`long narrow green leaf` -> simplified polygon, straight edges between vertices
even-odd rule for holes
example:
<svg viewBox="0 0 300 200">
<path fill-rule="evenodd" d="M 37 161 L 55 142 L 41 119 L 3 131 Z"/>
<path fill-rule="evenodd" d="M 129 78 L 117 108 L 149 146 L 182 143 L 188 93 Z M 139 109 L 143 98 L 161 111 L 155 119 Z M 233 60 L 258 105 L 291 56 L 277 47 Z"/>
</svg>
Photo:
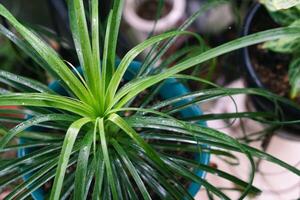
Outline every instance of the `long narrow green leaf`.
<svg viewBox="0 0 300 200">
<path fill-rule="evenodd" d="M 117 141 L 113 139 L 112 142 L 112 144 L 120 156 L 127 167 L 132 176 L 136 183 L 143 196 L 144 199 L 149 200 L 151 199 L 151 197 L 146 188 L 143 181 L 141 179 L 138 173 L 135 169 L 135 168 L 125 151 L 122 147 Z"/>
<path fill-rule="evenodd" d="M 184 121 L 179 123 L 176 121 L 164 118 L 150 117 L 132 117 L 125 120 L 132 126 L 138 128 L 151 128 L 156 129 L 176 132 L 189 135 L 195 137 L 200 140 L 207 142 L 209 145 L 214 144 L 230 150 L 234 150 L 240 152 L 241 152 L 240 146 L 237 146 L 236 143 L 238 141 L 233 142 L 229 141 L 226 134 L 211 128 L 205 127 L 190 123 L 183 125 Z M 289 170 L 295 174 L 300 176 L 300 171 L 294 167 L 266 153 L 255 148 L 249 146 L 245 144 L 241 144 L 250 154 L 256 157 L 262 158 L 278 165 Z"/>
<path fill-rule="evenodd" d="M 111 80 L 112 75 L 114 74 L 115 68 L 116 51 L 118 38 L 120 24 L 121 22 L 122 12 L 125 0 L 114 0 L 111 18 L 111 21 L 107 21 L 110 27 L 108 35 L 109 33 L 108 41 L 109 39 L 108 50 L 107 65 L 108 63 L 107 73 L 105 74 L 106 78 L 106 80 Z"/>
<path fill-rule="evenodd" d="M 50 199 L 50 200 L 54 200 L 59 199 L 63 183 L 63 181 L 69 160 L 75 141 L 80 130 L 82 126 L 92 121 L 88 118 L 82 118 L 72 123 L 66 134 L 61 153 L 59 159 L 58 166 L 56 172 L 55 178 L 51 192 Z"/>
<path fill-rule="evenodd" d="M 241 48 L 256 44 L 267 41 L 274 40 L 285 37 L 290 37 L 297 36 L 300 30 L 300 28 L 294 27 L 287 27 L 283 28 L 279 28 L 265 31 L 249 35 L 232 41 L 211 49 L 199 55 L 190 58 L 168 69 L 162 73 L 142 79 L 138 81 L 131 85 L 130 90 L 127 87 L 126 90 L 120 90 L 119 95 L 118 92 L 111 106 L 115 105 L 123 96 L 124 98 L 116 106 L 117 108 L 121 107 L 125 104 L 136 95 L 147 88 L 154 85 L 159 82 L 172 76 L 196 65 L 204 62 L 221 55 Z"/>
<path fill-rule="evenodd" d="M 185 31 L 171 31 L 151 38 L 138 45 L 127 53 L 122 60 L 112 78 L 108 87 L 107 91 L 108 93 L 106 97 L 106 101 L 110 102 L 113 98 L 118 88 L 122 78 L 128 67 L 133 60 L 142 52 L 150 46 L 154 44 L 164 40 L 168 38 L 176 36 L 189 34 L 194 35 L 194 33 Z"/>
<path fill-rule="evenodd" d="M 95 88 L 94 81 L 95 74 L 93 74 L 93 68 L 96 66 L 93 66 L 93 57 L 88 29 L 86 19 L 84 4 L 82 0 L 69 0 L 68 3 L 70 19 L 70 24 L 72 32 L 74 42 L 79 60 L 84 74 L 85 80 L 92 91 L 95 92 Z"/>
<path fill-rule="evenodd" d="M 178 164 L 182 164 L 201 170 L 205 171 L 223 178 L 227 180 L 231 181 L 235 184 L 240 186 L 244 188 L 247 187 L 248 183 L 234 176 L 223 171 L 217 169 L 208 165 L 204 165 L 196 162 L 193 160 L 188 159 L 188 160 L 181 158 L 179 158 L 169 157 L 169 159 L 174 161 L 178 163 Z M 253 186 L 251 189 L 251 193 L 255 194 L 259 194 L 261 191 L 257 188 Z"/>
<path fill-rule="evenodd" d="M 17 75 L 1 70 L 0 71 L 0 76 L 1 78 L 15 82 L 30 88 L 36 91 L 41 92 L 49 93 L 53 93 L 53 91 L 49 89 L 46 85 L 44 85 L 41 83 L 37 81 Z"/>
<path fill-rule="evenodd" d="M 87 99 L 90 96 L 86 89 L 83 85 L 76 77 L 73 73 L 59 57 L 58 54 L 43 41 L 37 36 L 17 21 L 15 17 L 0 3 L 0 15 L 9 21 L 24 38 L 36 51 L 49 65 L 54 70 L 56 74 L 58 74 L 70 89 L 75 93 L 77 97 L 86 102 L 88 102 Z"/>
<path fill-rule="evenodd" d="M 17 35 L 6 28 L 1 24 L 0 25 L 0 33 L 2 34 L 12 42 L 19 48 L 28 56 L 32 59 L 40 66 L 44 69 L 51 75 L 55 78 L 55 79 L 60 80 L 60 76 L 56 73 L 44 59 L 39 56 L 38 52 L 34 49 L 25 41 L 19 38 Z M 66 85 L 62 81 L 62 85 L 71 95 L 72 93 Z"/>
<path fill-rule="evenodd" d="M 211 1 L 203 2 L 203 3 L 199 9 L 199 10 L 192 14 L 177 30 L 182 31 L 186 30 L 197 18 L 205 13 L 209 10 L 222 4 L 228 2 L 227 0 L 209 0 Z M 152 57 L 152 61 L 151 59 L 145 61 L 143 64 L 142 68 L 146 68 L 153 67 L 156 62 L 162 57 L 175 41 L 176 41 L 177 37 L 173 37 L 168 40 L 157 53 L 156 55 Z M 152 71 L 149 68 L 145 73 L 147 74 Z"/>
<path fill-rule="evenodd" d="M 115 180 L 113 174 L 111 164 L 109 153 L 107 145 L 107 140 L 104 127 L 104 121 L 102 117 L 99 121 L 99 132 L 101 141 L 101 145 L 102 149 L 103 157 L 106 168 L 107 179 L 109 183 L 112 192 L 113 198 L 114 200 L 118 200 L 118 197 Z"/>
<path fill-rule="evenodd" d="M 85 135 L 82 142 L 82 146 L 79 153 L 76 167 L 75 178 L 74 198 L 74 200 L 84 200 L 84 194 L 89 191 L 85 191 L 86 187 L 85 182 L 86 184 L 87 171 L 89 160 L 90 151 L 93 140 L 93 132 L 90 131 Z"/>
<path fill-rule="evenodd" d="M 241 199 L 245 197 L 251 190 L 251 186 L 254 179 L 255 170 L 255 166 L 254 161 L 251 155 L 246 148 L 239 143 L 235 140 L 225 135 L 218 135 L 218 136 L 223 142 L 225 141 L 229 141 L 227 142 L 232 143 L 236 145 L 236 147 L 240 149 L 248 158 L 250 162 L 251 166 L 251 172 L 248 185 L 247 186 L 245 190 L 242 194 L 240 198 Z M 188 124 L 184 125 L 182 124 L 186 131 L 187 130 L 192 131 Z M 194 134 L 192 133 L 191 133 L 192 135 Z M 217 192 L 216 190 L 215 192 Z M 226 137 L 223 137 L 224 136 Z"/>
<path fill-rule="evenodd" d="M 113 200 L 113 198 L 111 194 L 111 189 L 106 177 L 105 176 L 104 182 L 103 186 L 104 185 L 102 198 L 105 199 L 109 200 Z"/>
<path fill-rule="evenodd" d="M 50 115 L 46 115 L 38 116 L 34 117 L 20 124 L 14 128 L 9 131 L 0 141 L 0 149 L 1 149 L 14 137 L 19 133 L 27 129 L 28 128 L 40 123 L 50 121 L 73 121 L 75 117 L 71 116 L 62 114 L 48 114 Z"/>
<path fill-rule="evenodd" d="M 92 42 L 92 46 L 93 62 L 92 73 L 94 77 L 95 91 L 95 96 L 97 97 L 97 101 L 101 101 L 101 86 L 102 88 L 101 81 L 101 73 L 100 48 L 100 41 L 99 36 L 100 32 L 99 27 L 99 0 L 90 0 L 91 4 L 92 13 L 91 18 L 91 22 Z"/>
<path fill-rule="evenodd" d="M 133 184 L 128 175 L 125 169 L 124 170 L 124 166 L 121 162 L 120 159 L 116 157 L 114 161 L 115 161 L 117 167 L 119 170 L 120 175 L 121 173 L 121 178 L 125 188 L 125 192 L 127 192 L 126 197 L 127 199 L 132 200 L 138 200 L 138 198 L 136 192 L 135 192 Z"/>
<path fill-rule="evenodd" d="M 16 93 L 12 94 L 2 95 L 0 97 L 0 106 L 24 106 L 43 107 L 56 108 L 64 110 L 83 116 L 93 115 L 94 111 L 90 106 L 84 103 L 80 102 L 75 99 L 73 99 L 61 96 L 56 95 L 52 95 L 44 93 Z"/>
<path fill-rule="evenodd" d="M 177 97 L 176 97 L 162 101 L 152 106 L 152 109 L 159 109 L 172 104 L 185 100 L 192 99 L 196 99 L 197 97 L 197 103 L 201 103 L 202 102 L 201 97 L 203 100 L 203 102 L 211 99 L 229 96 L 229 97 L 233 95 L 242 94 L 255 95 L 264 97 L 270 100 L 270 101 L 281 102 L 285 104 L 289 105 L 295 108 L 296 109 L 300 109 L 300 106 L 293 102 L 287 99 L 270 92 L 266 90 L 254 88 L 214 88 L 212 89 L 205 89 L 198 91 L 192 92 L 188 94 Z"/>
<path fill-rule="evenodd" d="M 25 189 L 41 177 L 57 165 L 58 159 L 55 159 L 47 165 L 41 168 L 38 172 L 34 173 L 31 177 L 22 184 L 18 185 L 6 198 L 7 200 L 11 200 L 15 198 L 18 195 Z"/>
<path fill-rule="evenodd" d="M 5 177 L 2 177 L 0 183 L 0 189 L 2 189 L 6 187 L 7 185 L 20 179 L 25 176 L 25 175 L 30 174 L 53 161 L 55 158 L 51 158 L 47 157 L 42 159 L 38 162 L 36 162 L 36 164 L 29 165 L 25 167 L 23 167 L 23 169 L 16 173 L 11 174 L 13 175 L 6 174 Z"/>
<path fill-rule="evenodd" d="M 55 169 L 53 169 L 51 170 L 39 179 L 34 181 L 30 186 L 29 188 L 24 187 L 23 190 L 26 192 L 22 192 L 22 194 L 17 197 L 16 200 L 22 200 L 27 199 L 27 197 L 31 195 L 33 191 L 34 191 L 41 187 L 46 183 L 50 181 L 55 175 Z M 31 176 L 29 181 L 30 181 L 41 175 L 43 172 L 44 171 L 40 170 L 40 174 L 35 174 L 35 176 Z M 69 162 L 67 167 L 69 167 L 75 163 L 76 159 L 72 158 L 71 158 Z M 71 173 L 70 178 L 72 175 Z"/>
<path fill-rule="evenodd" d="M 61 200 L 67 200 L 71 199 L 73 190 L 74 190 L 74 181 L 75 173 L 70 173 L 66 178 L 66 180 L 64 182 L 64 186 L 62 190 L 62 194 L 64 195 L 61 196 Z"/>
<path fill-rule="evenodd" d="M 37 150 L 22 157 L 17 159 L 11 160 L 4 164 L 1 164 L 0 167 L 0 176 L 2 176 L 10 173 L 19 169 L 21 168 L 19 167 L 25 164 L 27 165 L 34 164 L 40 159 L 46 156 L 51 157 L 50 152 L 53 156 L 53 153 L 56 157 L 56 154 L 60 148 L 60 147 L 55 146 L 51 146 L 49 147 L 45 147 L 41 149 Z"/>
<path fill-rule="evenodd" d="M 101 75 L 102 81 L 102 89 L 101 93 L 102 97 L 105 97 L 106 89 L 107 88 L 109 84 L 110 78 L 112 75 L 113 74 L 108 75 L 109 73 L 113 73 L 111 72 L 107 69 L 112 67 L 107 65 L 109 65 L 108 61 L 109 51 L 109 41 L 110 43 L 109 36 L 112 22 L 112 11 L 111 11 L 108 16 L 108 20 L 106 28 L 105 38 L 103 50 L 103 58 Z M 100 102 L 102 103 L 101 108 L 104 110 L 105 103 L 105 99 Z"/>
<path fill-rule="evenodd" d="M 122 181 L 120 173 L 118 168 L 117 168 L 115 160 L 117 157 L 116 153 L 113 151 L 111 151 L 111 164 L 112 168 L 113 176 L 115 180 L 116 187 L 118 198 L 118 200 L 126 200 L 126 192 L 124 191 L 124 187 Z"/>
<path fill-rule="evenodd" d="M 90 191 L 91 186 L 93 178 L 94 178 L 98 163 L 96 159 L 96 156 L 94 156 L 92 162 L 89 163 L 88 170 L 88 174 L 86 180 L 85 187 L 86 187 L 85 191 Z M 90 192 L 86 192 L 83 199 L 87 199 L 87 197 L 89 193 Z"/>
<path fill-rule="evenodd" d="M 192 46 L 187 45 L 189 46 L 183 47 L 183 48 L 178 50 L 168 57 L 162 61 L 162 62 L 155 70 L 155 71 L 159 71 L 163 69 L 169 67 L 167 66 L 171 66 L 171 64 L 177 61 L 179 61 L 183 59 L 185 60 L 188 55 L 189 57 L 189 54 L 194 52 L 195 53 L 199 53 L 203 52 L 209 48 L 207 47 L 204 48 L 205 44 L 199 44 L 199 46 L 196 44 Z"/>
<path fill-rule="evenodd" d="M 148 157 L 140 147 L 131 143 L 126 143 L 128 144 L 135 150 L 133 153 L 129 152 L 132 160 L 135 160 L 136 165 L 137 169 L 141 168 L 140 173 L 140 174 L 145 176 L 146 177 L 151 177 L 158 182 L 166 189 L 169 194 L 167 194 L 167 198 L 170 194 L 174 197 L 169 199 L 173 199 L 179 200 L 183 199 L 192 200 L 193 198 L 183 187 L 180 183 L 174 182 L 174 173 L 172 173 L 172 176 L 165 176 L 165 169 L 160 167 L 153 162 L 154 161 L 148 158 Z M 166 196 L 166 193 L 161 195 Z M 148 179 L 143 178 L 146 180 Z M 143 173 L 146 172 L 148 173 Z"/>
<path fill-rule="evenodd" d="M 194 144 L 198 142 L 196 141 L 195 143 L 195 138 L 191 137 L 187 137 L 187 139 L 177 138 L 179 137 L 174 135 L 168 136 L 161 134 L 154 134 L 152 133 L 149 138 L 153 137 L 156 142 L 156 140 L 164 142 L 171 140 L 175 141 L 174 140 L 178 139 L 178 140 L 178 143 L 165 143 L 160 145 L 155 144 L 155 142 L 152 143 L 152 146 L 159 151 L 173 152 L 177 152 L 180 148 L 182 152 L 197 153 L 195 154 L 207 153 L 211 155 L 216 155 L 227 163 L 233 166 L 235 165 L 236 166 L 240 164 L 239 159 L 233 154 L 227 150 L 225 149 L 216 149 L 215 147 L 211 146 L 204 146 L 196 145 Z M 192 144 L 184 144 L 185 140 L 190 141 L 188 142 Z M 144 133 L 143 138 L 147 138 Z M 181 140 L 182 142 L 183 143 L 178 144 Z"/>
<path fill-rule="evenodd" d="M 149 156 L 153 158 L 157 164 L 163 167 L 165 167 L 165 165 L 159 157 L 153 148 L 143 140 L 135 130 L 131 127 L 130 127 L 126 121 L 116 114 L 111 114 L 108 120 L 109 120 L 115 124 L 119 127 L 127 134 L 138 144 L 149 154 Z"/>
<path fill-rule="evenodd" d="M 9 91 L 5 89 L 1 88 L 1 94 L 6 94 L 11 93 L 11 91 L 15 90 L 23 92 L 32 92 L 32 89 L 31 89 L 20 84 L 10 80 L 0 77 L 0 82 L 7 87 L 10 87 L 10 91 Z"/>
<path fill-rule="evenodd" d="M 206 188 L 208 190 L 212 192 L 216 195 L 222 199 L 226 200 L 230 200 L 230 198 L 223 193 L 223 192 L 219 190 L 214 186 L 209 183 L 205 180 L 197 176 L 191 172 L 187 169 L 170 160 L 165 158 L 164 161 L 169 164 L 167 165 L 169 166 L 176 172 L 182 176 L 188 178 L 188 179 L 200 184 Z"/>
<path fill-rule="evenodd" d="M 31 142 L 24 144 L 11 145 L 7 146 L 0 150 L 0 153 L 16 150 L 26 148 L 31 148 L 42 147 L 50 145 L 52 145 L 58 141 L 42 141 L 34 142 L 36 141 L 32 142 Z M 59 144 L 58 142 L 57 144 Z"/>
<path fill-rule="evenodd" d="M 105 164 L 103 160 L 102 151 L 98 150 L 96 154 L 96 160 L 97 164 L 96 164 L 95 181 L 94 188 L 92 196 L 92 200 L 101 200 L 101 198 L 100 197 L 103 185 L 103 181 L 105 172 Z"/>
<path fill-rule="evenodd" d="M 187 118 L 184 118 L 181 120 L 193 122 L 204 121 L 216 120 L 225 119 L 233 119 L 246 118 L 255 120 L 258 119 L 258 120 L 262 118 L 275 118 L 274 113 L 266 112 L 234 112 L 236 113 L 231 113 L 213 114 L 204 114 L 204 115 Z"/>
</svg>

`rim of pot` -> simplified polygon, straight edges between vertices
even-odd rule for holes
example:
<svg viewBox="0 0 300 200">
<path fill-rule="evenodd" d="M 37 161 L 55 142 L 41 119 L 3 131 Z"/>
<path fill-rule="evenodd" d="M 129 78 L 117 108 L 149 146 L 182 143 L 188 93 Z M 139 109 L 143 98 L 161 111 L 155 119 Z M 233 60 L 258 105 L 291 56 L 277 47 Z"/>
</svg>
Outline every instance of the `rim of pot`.
<svg viewBox="0 0 300 200">
<path fill-rule="evenodd" d="M 250 58 L 250 54 L 249 49 L 248 47 L 242 49 L 243 58 L 248 72 L 251 77 L 252 81 L 257 85 L 255 86 L 262 88 L 266 88 L 260 80 L 258 76 L 253 67 L 252 62 Z M 262 7 L 260 4 L 256 3 L 250 9 L 246 16 L 242 32 L 242 36 L 246 36 L 249 35 L 252 23 L 255 16 L 258 10 Z"/>
<path fill-rule="evenodd" d="M 148 20 L 144 19 L 137 14 L 137 9 L 139 5 L 140 4 L 135 1 L 137 0 L 126 0 L 125 3 L 125 7 L 123 15 L 124 15 L 124 18 L 128 24 L 138 30 L 146 32 L 150 32 L 152 31 L 154 26 L 155 26 L 155 30 L 157 32 L 161 32 L 169 29 L 175 26 L 178 21 L 184 16 L 185 12 L 186 4 L 186 0 L 165 0 L 172 5 L 172 8 L 169 13 L 165 16 L 159 19 L 155 25 L 155 20 Z"/>
</svg>

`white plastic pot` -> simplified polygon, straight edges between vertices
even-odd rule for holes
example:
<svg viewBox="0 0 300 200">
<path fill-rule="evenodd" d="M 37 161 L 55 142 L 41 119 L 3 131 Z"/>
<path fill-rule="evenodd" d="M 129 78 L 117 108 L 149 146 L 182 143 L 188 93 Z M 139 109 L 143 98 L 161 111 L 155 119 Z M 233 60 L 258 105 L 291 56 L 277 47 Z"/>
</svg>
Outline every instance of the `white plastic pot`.
<svg viewBox="0 0 300 200">
<path fill-rule="evenodd" d="M 150 0 L 126 0 L 125 5 L 124 14 L 123 12 L 125 22 L 130 26 L 132 30 L 132 34 L 134 34 L 136 38 L 137 42 L 143 41 L 153 29 L 155 27 L 154 32 L 157 34 L 171 29 L 177 26 L 180 21 L 185 17 L 186 0 L 164 0 L 171 4 L 171 10 L 164 16 L 158 20 L 155 25 L 155 20 L 149 20 L 145 19 L 138 15 L 138 9 L 141 4 L 146 1 L 152 1 Z M 154 12 L 153 15 L 157 15 Z"/>
<path fill-rule="evenodd" d="M 194 23 L 196 27 L 198 32 L 208 34 L 216 34 L 222 31 L 227 28 L 233 23 L 234 23 L 235 18 L 232 10 L 232 6 L 230 2 L 226 3 L 223 3 L 205 12 L 196 19 L 195 23 Z M 191 15 L 199 10 L 205 3 L 209 1 L 210 0 L 190 0 L 188 1 L 187 10 L 188 14 Z"/>
</svg>

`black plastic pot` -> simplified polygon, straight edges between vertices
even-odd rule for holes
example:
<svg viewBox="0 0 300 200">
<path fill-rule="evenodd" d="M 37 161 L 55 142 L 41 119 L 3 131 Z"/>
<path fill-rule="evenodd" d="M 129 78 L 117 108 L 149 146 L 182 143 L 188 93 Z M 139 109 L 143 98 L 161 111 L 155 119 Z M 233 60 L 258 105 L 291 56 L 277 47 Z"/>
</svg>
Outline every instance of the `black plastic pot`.
<svg viewBox="0 0 300 200">
<path fill-rule="evenodd" d="M 249 48 L 245 48 L 241 50 L 242 56 L 241 55 L 242 61 L 243 66 L 246 71 L 246 78 L 248 87 L 259 88 L 267 89 L 260 79 L 254 68 L 251 58 Z M 257 13 L 265 12 L 267 18 L 268 17 L 268 13 L 266 9 L 261 5 L 257 3 L 252 6 L 247 15 L 245 19 L 242 34 L 244 36 L 251 34 L 251 29 L 256 21 L 262 20 L 261 15 L 259 18 Z M 273 102 L 265 98 L 261 97 L 253 96 L 251 98 L 255 107 L 259 111 L 275 111 L 275 106 Z M 289 105 L 281 103 L 279 103 L 280 108 L 281 108 L 284 120 L 300 120 L 300 110 Z M 280 134 L 280 135 L 289 139 L 295 139 L 300 140 L 300 124 L 296 124 L 292 125 L 283 126 L 284 130 Z M 268 27 L 265 28 L 268 29 Z"/>
</svg>

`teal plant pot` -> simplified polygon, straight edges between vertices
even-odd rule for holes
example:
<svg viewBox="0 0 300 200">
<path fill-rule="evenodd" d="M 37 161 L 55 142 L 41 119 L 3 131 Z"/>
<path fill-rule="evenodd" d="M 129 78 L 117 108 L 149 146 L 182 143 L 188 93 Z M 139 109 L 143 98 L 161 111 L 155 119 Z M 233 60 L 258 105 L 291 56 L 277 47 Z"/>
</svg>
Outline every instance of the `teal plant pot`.
<svg viewBox="0 0 300 200">
<path fill-rule="evenodd" d="M 159 92 L 160 97 L 163 99 L 167 99 L 187 94 L 191 91 L 185 86 L 177 80 L 173 78 L 170 78 L 165 81 Z M 194 105 L 182 110 L 179 114 L 183 117 L 190 117 L 202 115 L 202 111 L 199 106 Z M 138 72 L 141 66 L 141 62 L 133 61 L 124 76 L 125 80 L 131 80 L 134 76 L 135 72 Z M 200 153 L 195 154 L 195 160 L 202 164 L 209 165 L 210 155 L 211 154 L 203 152 L 205 153 Z M 66 91 L 60 85 L 57 81 L 53 81 L 49 86 L 52 90 L 62 95 L 67 95 Z M 188 190 L 191 195 L 195 196 L 199 190 L 201 185 L 192 181 L 189 186 Z M 32 193 L 33 200 L 44 200 L 44 192 L 42 188 L 39 188 Z M 24 148 L 18 150 L 18 157 L 22 157 L 28 154 L 32 150 Z M 197 176 L 201 178 L 205 178 L 206 172 L 199 170 L 196 171 Z M 173 106 L 178 106 L 193 100 L 191 99 L 186 99 L 179 102 Z M 23 176 L 23 179 L 26 180 L 30 178 L 31 174 Z M 27 141 L 21 138 L 19 141 L 20 143 L 24 143 Z M 206 122 L 199 122 L 202 126 L 206 126 Z M 82 72 L 81 68 L 77 68 L 80 74 Z M 118 60 L 115 65 L 118 66 L 119 62 Z"/>
</svg>

